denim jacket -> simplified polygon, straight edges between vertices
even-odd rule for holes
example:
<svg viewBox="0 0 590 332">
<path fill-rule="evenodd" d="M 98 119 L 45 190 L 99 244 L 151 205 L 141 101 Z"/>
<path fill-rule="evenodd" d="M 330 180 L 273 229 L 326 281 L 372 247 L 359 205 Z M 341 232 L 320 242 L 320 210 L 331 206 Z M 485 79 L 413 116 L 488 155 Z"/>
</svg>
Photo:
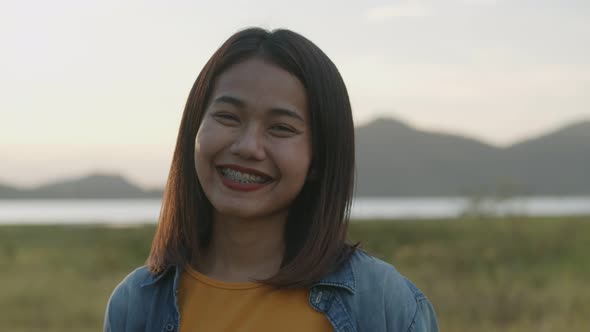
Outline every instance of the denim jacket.
<svg viewBox="0 0 590 332">
<path fill-rule="evenodd" d="M 424 294 L 407 279 L 397 272 L 393 266 L 369 255 L 360 250 L 356 250 L 349 260 L 344 263 L 335 271 L 310 287 L 309 303 L 314 309 L 324 313 L 336 332 L 388 331 L 403 332 L 437 332 L 438 328 L 434 310 Z M 115 288 L 107 306 L 103 331 L 122 332 L 140 331 L 157 332 L 179 331 L 179 311 L 176 299 L 182 267 L 171 267 L 157 275 L 152 275 L 144 266 L 132 272 Z"/>
</svg>

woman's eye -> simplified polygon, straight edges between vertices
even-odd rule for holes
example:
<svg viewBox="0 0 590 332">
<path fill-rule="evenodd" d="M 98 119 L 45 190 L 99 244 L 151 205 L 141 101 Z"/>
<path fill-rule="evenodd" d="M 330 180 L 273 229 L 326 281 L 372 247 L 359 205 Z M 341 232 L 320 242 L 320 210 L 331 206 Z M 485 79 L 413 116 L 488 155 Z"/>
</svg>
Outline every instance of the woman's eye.
<svg viewBox="0 0 590 332">
<path fill-rule="evenodd" d="M 229 113 L 216 113 L 215 115 L 214 113 L 214 118 L 218 121 L 223 124 L 230 125 L 234 125 L 239 123 L 239 119 L 236 115 Z"/>
<path fill-rule="evenodd" d="M 271 127 L 271 131 L 278 136 L 290 136 L 298 133 L 299 132 L 295 129 L 291 127 L 286 125 L 279 124 Z"/>
</svg>

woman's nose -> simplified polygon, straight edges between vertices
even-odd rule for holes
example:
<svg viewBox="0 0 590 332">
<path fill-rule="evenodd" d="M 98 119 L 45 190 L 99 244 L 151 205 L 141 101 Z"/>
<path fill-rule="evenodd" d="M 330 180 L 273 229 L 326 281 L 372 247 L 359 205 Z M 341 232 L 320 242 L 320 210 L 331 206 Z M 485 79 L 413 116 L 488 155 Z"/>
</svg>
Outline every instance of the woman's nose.
<svg viewBox="0 0 590 332">
<path fill-rule="evenodd" d="M 232 144 L 230 148 L 231 153 L 240 157 L 244 159 L 251 159 L 262 160 L 266 157 L 264 148 L 263 144 L 264 136 L 260 129 L 255 126 L 246 126 L 242 131 L 236 138 Z"/>
</svg>

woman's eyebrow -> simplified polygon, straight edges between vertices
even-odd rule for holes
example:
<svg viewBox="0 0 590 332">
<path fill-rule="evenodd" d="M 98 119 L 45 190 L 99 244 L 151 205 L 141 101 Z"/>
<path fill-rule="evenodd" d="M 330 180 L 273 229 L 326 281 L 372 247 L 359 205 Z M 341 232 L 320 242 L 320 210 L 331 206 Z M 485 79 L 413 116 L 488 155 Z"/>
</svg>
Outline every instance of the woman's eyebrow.
<svg viewBox="0 0 590 332">
<path fill-rule="evenodd" d="M 272 108 L 270 111 L 271 115 L 278 116 L 287 116 L 295 119 L 301 122 L 305 123 L 305 121 L 297 112 L 290 110 L 282 108 Z"/>
<path fill-rule="evenodd" d="M 231 96 L 225 95 L 223 95 L 218 97 L 212 102 L 215 103 L 222 102 L 231 104 L 239 108 L 245 108 L 246 104 L 244 101 L 238 98 Z"/>
<path fill-rule="evenodd" d="M 275 107 L 270 109 L 270 114 L 273 116 L 287 116 L 295 119 L 301 122 L 305 123 L 305 120 L 297 112 L 283 108 Z M 246 108 L 246 102 L 240 99 L 233 96 L 223 95 L 216 98 L 213 103 L 221 102 L 230 104 L 238 108 Z"/>
</svg>

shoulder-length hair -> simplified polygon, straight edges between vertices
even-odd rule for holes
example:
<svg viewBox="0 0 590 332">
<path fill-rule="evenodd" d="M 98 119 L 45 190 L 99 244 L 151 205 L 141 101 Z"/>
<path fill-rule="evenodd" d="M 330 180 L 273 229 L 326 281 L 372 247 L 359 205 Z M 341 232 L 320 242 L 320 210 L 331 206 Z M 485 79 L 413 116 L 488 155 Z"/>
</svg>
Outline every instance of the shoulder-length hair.
<svg viewBox="0 0 590 332">
<path fill-rule="evenodd" d="M 169 266 L 190 264 L 211 241 L 213 208 L 204 193 L 196 174 L 194 158 L 196 134 L 203 118 L 216 78 L 228 67 L 252 57 L 260 58 L 291 73 L 303 83 L 307 94 L 312 136 L 312 159 L 309 178 L 290 208 L 284 234 L 286 248 L 280 270 L 272 277 L 261 282 L 277 287 L 302 287 L 309 286 L 330 272 L 351 255 L 357 245 L 350 245 L 346 241 L 352 195 L 354 184 L 354 129 L 350 103 L 346 87 L 335 65 L 317 46 L 303 36 L 285 29 L 269 31 L 258 28 L 250 28 L 235 33 L 214 53 L 198 76 L 190 92 L 183 114 L 169 175 L 163 197 L 162 209 L 147 264 L 150 271 L 157 274 Z"/>
</svg>

